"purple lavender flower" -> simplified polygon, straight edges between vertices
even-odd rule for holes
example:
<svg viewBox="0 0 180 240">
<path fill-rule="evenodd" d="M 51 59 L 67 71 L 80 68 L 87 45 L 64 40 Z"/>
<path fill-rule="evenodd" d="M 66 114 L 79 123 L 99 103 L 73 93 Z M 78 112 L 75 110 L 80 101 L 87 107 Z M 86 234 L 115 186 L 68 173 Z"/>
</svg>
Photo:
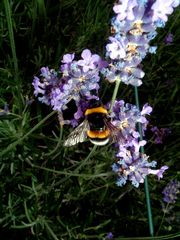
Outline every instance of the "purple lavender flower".
<svg viewBox="0 0 180 240">
<path fill-rule="evenodd" d="M 95 54 L 92 55 L 90 51 L 91 50 L 86 49 L 82 52 L 81 56 L 83 59 L 84 60 L 79 60 L 78 63 L 79 66 L 83 66 L 82 67 L 83 72 L 88 72 L 88 70 L 92 70 L 97 68 L 101 63 L 102 61 L 99 55 Z"/>
<path fill-rule="evenodd" d="M 139 187 L 139 184 L 144 182 L 145 177 L 150 174 L 157 175 L 158 179 L 162 178 L 164 171 L 169 167 L 164 166 L 157 170 L 151 169 L 156 166 L 156 161 L 148 162 L 148 156 L 140 152 L 140 148 L 146 144 L 145 140 L 140 141 L 139 139 L 140 135 L 136 129 L 136 125 L 139 121 L 142 125 L 143 135 L 147 127 L 148 121 L 145 116 L 151 114 L 152 108 L 147 104 L 144 105 L 142 111 L 138 110 L 138 108 L 134 105 L 126 103 L 126 104 L 122 101 L 115 101 L 115 103 L 111 115 L 113 124 L 117 127 L 121 129 L 121 133 L 123 136 L 123 141 L 122 139 L 117 143 L 118 151 L 116 155 L 118 161 L 112 165 L 112 169 L 118 176 L 116 184 L 119 186 L 125 185 L 127 181 L 130 181 L 135 187 Z"/>
<path fill-rule="evenodd" d="M 168 18 L 168 16 L 166 16 L 172 14 L 173 10 L 173 7 L 177 6 L 178 3 L 178 1 L 170 0 L 163 1 L 161 0 L 156 0 L 154 4 L 153 4 L 151 8 L 153 11 L 153 17 L 152 15 L 153 22 L 155 22 L 159 20 L 161 20 L 165 22 L 167 22 Z M 177 3 L 175 3 L 176 1 Z"/>
<path fill-rule="evenodd" d="M 170 45 L 173 41 L 173 34 L 170 33 L 165 37 L 164 41 L 166 45 Z"/>
<path fill-rule="evenodd" d="M 148 158 L 149 157 L 144 154 L 140 154 L 139 152 L 133 152 L 132 148 L 131 151 L 124 149 L 124 151 L 120 153 L 119 152 L 120 159 L 115 163 L 117 168 L 118 168 L 118 176 L 116 184 L 119 186 L 122 186 L 126 184 L 127 180 L 131 181 L 132 185 L 136 187 L 139 187 L 139 184 L 144 182 L 145 177 L 149 174 L 149 168 L 154 166 L 155 164 L 154 162 L 150 163 L 147 160 Z"/>
<path fill-rule="evenodd" d="M 166 166 L 162 166 L 161 168 L 157 170 L 152 170 L 152 169 L 148 172 L 151 174 L 157 175 L 158 179 L 159 180 L 164 177 L 163 176 L 164 171 L 165 171 L 170 167 Z"/>
<path fill-rule="evenodd" d="M 126 103 L 122 100 L 119 101 L 115 101 L 111 115 L 113 124 L 119 128 L 120 128 L 125 138 L 127 137 L 130 142 L 137 136 L 139 137 L 139 134 L 136 129 L 136 125 L 139 121 L 142 125 L 142 129 L 144 133 L 147 128 L 148 121 L 145 116 L 145 115 L 149 115 L 151 113 L 152 109 L 152 107 L 151 107 L 147 104 L 144 105 L 142 111 L 139 111 L 137 107 L 134 105 L 128 103 L 124 104 Z"/>
<path fill-rule="evenodd" d="M 156 166 L 156 162 L 154 161 L 150 162 L 146 161 L 148 160 L 148 156 L 147 155 L 135 150 L 135 148 L 131 147 L 130 150 L 126 150 L 128 149 L 126 148 L 121 147 L 120 151 L 117 155 L 117 157 L 120 157 L 118 161 L 112 165 L 112 170 L 118 174 L 118 177 L 116 183 L 118 186 L 122 186 L 126 184 L 127 181 L 131 181 L 132 185 L 139 188 L 139 184 L 144 182 L 145 177 L 150 174 L 158 175 L 158 179 L 162 178 L 163 176 L 164 171 L 168 169 L 167 165 L 160 168 L 160 169 L 156 170 L 150 169 L 155 167 Z M 141 146 L 141 142 L 137 143 L 137 145 Z"/>
<path fill-rule="evenodd" d="M 59 81 L 58 77 L 57 76 L 57 72 L 53 69 L 49 70 L 49 68 L 47 67 L 42 67 L 41 70 L 41 75 L 40 73 L 41 79 L 35 76 L 33 80 L 32 86 L 33 85 L 35 90 L 34 91 L 34 95 L 36 96 L 40 95 L 38 98 L 39 101 L 48 105 L 51 105 L 51 93 L 52 89 L 58 85 Z"/>
<path fill-rule="evenodd" d="M 112 60 L 117 59 L 121 59 L 125 58 L 126 54 L 125 47 L 125 43 L 122 38 L 120 41 L 116 40 L 116 38 L 111 37 L 108 39 L 112 42 L 108 44 L 107 43 L 106 48 L 107 52 L 109 52 L 109 56 Z"/>
<path fill-rule="evenodd" d="M 66 54 L 63 56 L 63 60 L 60 62 L 64 63 L 69 64 L 67 63 L 72 63 L 73 60 L 75 56 L 74 52 L 73 54 Z"/>
<path fill-rule="evenodd" d="M 175 203 L 177 199 L 177 195 L 180 191 L 180 182 L 176 180 L 171 180 L 167 185 L 162 192 L 164 196 L 163 197 L 164 202 L 169 203 Z"/>
<path fill-rule="evenodd" d="M 60 67 L 60 71 L 51 70 L 47 67 L 41 68 L 41 79 L 35 76 L 33 81 L 34 91 L 35 96 L 39 96 L 38 100 L 48 105 L 52 106 L 53 110 L 60 112 L 67 109 L 67 105 L 71 100 L 75 101 L 77 108 L 77 112 L 75 113 L 74 120 L 77 121 L 82 115 L 83 110 L 80 105 L 82 97 L 87 100 L 95 98 L 98 99 L 98 93 L 100 77 L 100 72 L 102 68 L 106 66 L 106 62 L 101 59 L 99 55 L 95 54 L 91 54 L 90 50 L 86 49 L 81 54 L 82 58 L 78 61 L 74 60 L 75 54 L 65 54 L 62 60 L 62 64 Z M 66 123 L 70 123 L 67 120 Z M 73 126 L 75 123 L 73 121 Z"/>
<path fill-rule="evenodd" d="M 113 239 L 113 235 L 112 232 L 109 232 L 106 237 L 106 239 Z"/>
<path fill-rule="evenodd" d="M 122 1 L 118 1 L 118 3 L 115 3 L 114 7 L 113 8 L 114 11 L 117 15 L 118 20 L 122 21 L 123 20 L 125 19 L 132 20 L 134 19 L 133 8 L 137 6 L 138 4 L 136 0 L 130 0 L 132 1 L 126 0 Z"/>
<path fill-rule="evenodd" d="M 116 2 L 113 8 L 115 15 L 112 19 L 111 23 L 112 27 L 111 28 L 112 36 L 109 37 L 109 42 L 106 46 L 106 56 L 109 60 L 109 66 L 105 69 L 101 70 L 103 74 L 109 82 L 119 81 L 119 79 L 126 84 L 130 84 L 134 86 L 139 86 L 143 83 L 141 79 L 144 77 L 144 72 L 140 69 L 140 64 L 148 52 L 149 53 L 156 53 L 157 46 L 150 47 L 149 42 L 157 35 L 156 28 L 159 27 L 164 27 L 168 17 L 167 16 L 173 12 L 174 8 L 179 5 L 179 0 L 171 0 L 165 1 L 165 5 L 163 0 L 158 0 L 154 1 L 150 0 L 120 0 Z"/>
<path fill-rule="evenodd" d="M 157 144 L 162 144 L 164 139 L 171 133 L 171 130 L 168 128 L 159 128 L 156 126 L 155 126 L 150 129 L 154 134 L 154 139 L 155 137 L 154 142 Z"/>
</svg>

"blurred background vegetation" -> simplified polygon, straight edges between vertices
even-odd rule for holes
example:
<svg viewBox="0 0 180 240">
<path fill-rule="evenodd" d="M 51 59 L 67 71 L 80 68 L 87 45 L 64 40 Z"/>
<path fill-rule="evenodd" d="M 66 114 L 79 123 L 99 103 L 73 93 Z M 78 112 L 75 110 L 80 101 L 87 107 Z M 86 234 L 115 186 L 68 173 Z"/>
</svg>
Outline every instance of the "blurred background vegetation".
<svg viewBox="0 0 180 240">
<path fill-rule="evenodd" d="M 143 184 L 137 189 L 130 185 L 120 188 L 115 185 L 116 178 L 111 171 L 111 165 L 114 161 L 115 151 L 110 145 L 103 147 L 94 147 L 88 142 L 66 149 L 62 147 L 63 140 L 69 132 L 68 127 L 60 128 L 57 119 L 57 115 L 48 107 L 38 102 L 33 95 L 32 79 L 34 75 L 38 75 L 42 66 L 58 69 L 63 54 L 73 52 L 79 54 L 83 49 L 88 48 L 93 52 L 103 56 L 105 51 L 105 45 L 110 34 L 110 20 L 113 15 L 112 8 L 114 0 L 22 0 L 2 0 L 0 4 L 0 109 L 0 164 L 0 218 L 1 234 L 4 240 L 17 240 L 99 239 L 107 239 L 107 233 L 112 232 L 115 239 L 142 237 L 149 236 L 146 203 Z M 163 179 L 159 181 L 153 176 L 148 177 L 155 230 L 160 235 L 176 234 L 179 230 L 180 212 L 180 201 L 177 201 L 165 215 L 161 228 L 158 230 L 163 214 L 162 190 L 171 179 L 180 180 L 180 158 L 179 117 L 180 107 L 179 96 L 180 72 L 179 68 L 180 60 L 180 8 L 177 8 L 171 16 L 165 28 L 158 30 L 158 36 L 153 40 L 153 44 L 158 46 L 157 55 L 148 55 L 142 64 L 145 72 L 144 83 L 139 89 L 140 102 L 142 106 L 147 101 L 153 108 L 153 113 L 149 120 L 151 126 L 171 128 L 171 134 L 159 145 L 154 144 L 152 133 L 148 131 L 146 138 L 150 140 L 145 149 L 151 160 L 156 160 L 159 166 L 168 165 L 169 169 L 165 174 Z M 117 97 L 135 105 L 134 91 L 133 87 L 121 84 Z M 110 99 L 114 86 L 107 83 L 102 83 L 101 95 L 104 102 Z M 173 42 L 169 45 L 165 44 L 164 39 L 168 33 L 173 33 Z M 8 106 L 9 113 L 4 113 Z M 9 31 L 12 25 L 13 32 Z"/>
</svg>

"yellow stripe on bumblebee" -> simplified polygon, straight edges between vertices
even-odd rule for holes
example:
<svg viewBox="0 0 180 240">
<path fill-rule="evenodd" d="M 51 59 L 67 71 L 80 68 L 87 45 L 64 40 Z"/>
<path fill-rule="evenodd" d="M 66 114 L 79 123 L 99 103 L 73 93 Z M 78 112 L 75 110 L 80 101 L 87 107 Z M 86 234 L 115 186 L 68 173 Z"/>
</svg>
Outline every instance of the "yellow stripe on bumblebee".
<svg viewBox="0 0 180 240">
<path fill-rule="evenodd" d="M 103 139 L 109 137 L 110 133 L 110 132 L 107 128 L 106 130 L 100 131 L 96 131 L 88 130 L 87 132 L 87 136 L 90 138 L 94 138 Z"/>
<path fill-rule="evenodd" d="M 105 107 L 99 106 L 101 107 L 89 108 L 85 111 L 85 116 L 89 115 L 93 113 L 97 113 L 108 114 L 107 109 L 103 108 Z"/>
</svg>

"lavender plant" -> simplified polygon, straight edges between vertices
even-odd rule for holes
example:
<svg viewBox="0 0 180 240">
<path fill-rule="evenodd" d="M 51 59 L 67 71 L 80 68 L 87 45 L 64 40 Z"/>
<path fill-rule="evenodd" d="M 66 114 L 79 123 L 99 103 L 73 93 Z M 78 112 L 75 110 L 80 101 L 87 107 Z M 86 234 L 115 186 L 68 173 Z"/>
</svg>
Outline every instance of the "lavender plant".
<svg viewBox="0 0 180 240">
<path fill-rule="evenodd" d="M 0 216 L 1 235 L 6 239 L 42 240 L 47 239 L 115 239 L 132 238 L 144 239 L 149 235 L 147 222 L 151 220 L 148 199 L 147 178 L 151 195 L 154 231 L 157 231 L 158 239 L 179 238 L 179 203 L 177 198 L 179 189 L 178 172 L 179 165 L 178 114 L 179 110 L 178 99 L 178 70 L 179 16 L 178 8 L 169 20 L 159 21 L 159 25 L 167 23 L 165 28 L 150 30 L 150 21 L 144 22 L 149 13 L 149 20 L 155 13 L 168 18 L 179 1 L 116 1 L 112 20 L 111 33 L 108 29 L 109 20 L 112 15 L 112 1 L 94 0 L 35 1 L 3 0 L 0 4 L 1 22 L 0 29 L 1 33 L 0 84 L 0 153 L 1 193 Z M 99 102 L 100 99 L 104 104 L 103 109 L 108 112 L 112 129 L 118 129 L 119 137 L 102 147 L 93 146 L 90 140 L 70 148 L 63 147 L 67 135 L 75 130 L 84 120 L 90 102 Z M 163 193 L 175 202 L 170 203 L 161 201 L 162 195 L 162 188 L 173 175 L 178 179 Z M 156 175 L 159 180 L 168 166 L 166 178 L 157 183 Z M 36 75 L 33 80 L 34 94 L 38 101 L 32 96 L 32 74 Z M 138 104 L 136 96 L 139 90 L 142 105 Z M 140 21 L 137 20 L 137 12 L 144 14 Z M 161 202 L 162 210 L 167 218 L 161 218 Z M 153 236 L 153 229 L 150 227 L 150 235 Z M 134 104 L 134 88 L 135 92 L 136 104 Z M 165 139 L 169 132 L 171 128 L 171 134 Z M 151 40 L 147 41 L 146 34 Z M 36 73 L 40 70 L 40 76 Z M 140 11 L 144 7 L 145 11 Z"/>
<path fill-rule="evenodd" d="M 153 139 L 154 137 L 154 142 L 157 144 L 162 144 L 164 139 L 171 133 L 171 130 L 168 128 L 160 128 L 159 130 L 157 126 L 154 126 L 153 128 L 152 126 L 150 130 L 154 133 Z"/>
<path fill-rule="evenodd" d="M 74 127 L 78 125 L 83 117 L 84 112 L 88 105 L 88 101 L 92 99 L 100 99 L 98 91 L 100 87 L 100 83 L 105 79 L 111 82 L 122 82 L 128 85 L 139 86 L 142 84 L 142 79 L 145 74 L 140 65 L 147 54 L 156 52 L 156 46 L 150 46 L 150 42 L 157 34 L 156 28 L 160 27 L 164 27 L 168 19 L 168 15 L 172 13 L 174 8 L 179 5 L 179 0 L 169 0 L 165 4 L 161 1 L 123 0 L 125 1 L 119 1 L 114 4 L 113 10 L 115 14 L 111 21 L 111 31 L 112 35 L 109 38 L 109 42 L 106 46 L 106 53 L 105 55 L 106 61 L 96 54 L 92 54 L 89 49 L 83 50 L 80 60 L 75 60 L 75 53 L 67 54 L 63 55 L 62 63 L 58 71 L 45 67 L 41 68 L 41 79 L 35 76 L 33 82 L 35 96 L 39 96 L 38 100 L 50 106 L 61 115 L 60 124 L 70 124 Z M 162 178 L 164 172 L 168 167 L 164 166 L 156 170 L 152 170 L 156 165 L 156 161 L 148 162 L 148 156 L 140 151 L 140 148 L 146 144 L 146 140 L 140 140 L 140 135 L 136 128 L 137 123 L 141 124 L 143 136 L 145 133 L 148 122 L 145 116 L 150 114 L 152 109 L 147 103 L 141 111 L 134 105 L 115 100 L 117 92 L 114 91 L 110 109 L 110 115 L 113 123 L 122 133 L 124 141 L 121 140 L 115 144 L 118 150 L 116 156 L 118 160 L 112 165 L 112 170 L 118 175 L 117 186 L 124 186 L 128 180 L 136 187 L 143 183 L 146 176 L 150 174 L 158 175 L 158 179 Z M 67 104 L 74 99 L 77 109 L 73 119 L 63 120 L 63 111 L 68 108 Z"/>
<path fill-rule="evenodd" d="M 174 205 L 176 202 L 177 201 L 180 187 L 180 182 L 175 179 L 173 179 L 166 185 L 162 192 L 163 196 L 162 208 L 163 210 L 163 216 L 160 224 L 156 234 L 158 235 L 159 232 L 165 219 L 166 214 L 167 216 L 167 217 L 166 221 L 171 225 L 176 218 L 175 215 L 176 215 L 173 211 Z"/>
</svg>

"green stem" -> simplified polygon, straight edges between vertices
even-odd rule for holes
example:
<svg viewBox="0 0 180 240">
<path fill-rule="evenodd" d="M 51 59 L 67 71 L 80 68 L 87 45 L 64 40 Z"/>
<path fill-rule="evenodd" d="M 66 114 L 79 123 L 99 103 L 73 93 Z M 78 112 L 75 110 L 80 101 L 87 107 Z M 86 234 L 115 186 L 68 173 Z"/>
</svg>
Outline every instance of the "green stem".
<svg viewBox="0 0 180 240">
<path fill-rule="evenodd" d="M 5 13 L 7 22 L 9 36 L 11 49 L 12 55 L 12 59 L 14 66 L 14 72 L 13 77 L 14 75 L 15 84 L 13 88 L 13 95 L 14 99 L 16 99 L 19 110 L 19 112 L 22 112 L 22 103 L 23 101 L 22 96 L 20 93 L 21 86 L 21 82 L 19 80 L 19 75 L 18 62 L 18 58 L 17 58 L 14 34 L 12 20 L 11 8 L 9 2 L 9 0 L 4 0 Z"/>
<path fill-rule="evenodd" d="M 111 103 L 110 109 L 109 111 L 111 114 L 113 106 L 116 99 L 119 87 L 121 81 L 120 77 L 117 77 L 115 82 L 115 86 L 112 98 Z"/>
<path fill-rule="evenodd" d="M 156 235 L 157 237 L 160 230 L 165 217 L 165 215 L 167 212 L 168 206 L 169 208 L 169 203 L 167 203 L 166 208 L 165 208 L 163 216 L 160 224 L 158 229 L 156 233 Z"/>
<path fill-rule="evenodd" d="M 64 126 L 60 125 L 60 134 L 56 147 L 50 152 L 44 155 L 46 156 L 50 156 L 54 154 L 59 148 L 62 140 L 63 131 L 63 127 Z"/>
<path fill-rule="evenodd" d="M 44 221 L 44 226 L 45 224 L 46 228 L 50 234 L 53 238 L 55 240 L 59 240 L 59 239 L 55 234 L 47 222 L 48 221 Z"/>
<path fill-rule="evenodd" d="M 8 0 L 4 0 L 4 4 L 6 16 L 8 27 L 8 29 L 10 41 L 11 48 L 13 61 L 14 65 L 14 69 L 16 82 L 18 82 L 18 63 L 16 54 L 16 50 L 14 38 L 14 34 L 13 30 L 11 14 L 11 10 L 10 5 Z"/>
<path fill-rule="evenodd" d="M 154 229 L 152 215 L 151 205 L 150 200 L 150 196 L 148 184 L 148 180 L 146 176 L 144 184 L 145 189 L 146 201 L 148 214 L 149 230 L 151 236 L 153 237 L 154 235 Z M 136 86 L 135 89 L 135 99 L 137 108 L 140 109 L 139 104 L 138 88 Z M 141 123 L 138 123 L 138 128 L 140 136 L 140 140 L 143 140 L 142 128 Z M 141 147 L 141 153 L 144 153 L 144 147 Z"/>
<path fill-rule="evenodd" d="M 94 175 L 90 174 L 84 174 L 76 173 L 75 171 L 73 172 L 69 172 L 61 171 L 49 168 L 39 166 L 32 163 L 29 159 L 25 159 L 26 162 L 33 168 L 35 168 L 50 172 L 62 175 L 64 175 L 72 177 L 72 176 L 85 178 L 86 179 L 92 179 L 105 177 L 113 175 L 113 174 L 108 173 L 92 174 Z"/>
<path fill-rule="evenodd" d="M 86 164 L 89 159 L 93 154 L 96 150 L 97 149 L 97 145 L 94 145 L 87 157 L 82 161 L 81 165 L 80 165 L 76 168 L 74 172 L 77 173 L 78 173 L 81 168 L 85 165 L 86 165 Z"/>
</svg>

